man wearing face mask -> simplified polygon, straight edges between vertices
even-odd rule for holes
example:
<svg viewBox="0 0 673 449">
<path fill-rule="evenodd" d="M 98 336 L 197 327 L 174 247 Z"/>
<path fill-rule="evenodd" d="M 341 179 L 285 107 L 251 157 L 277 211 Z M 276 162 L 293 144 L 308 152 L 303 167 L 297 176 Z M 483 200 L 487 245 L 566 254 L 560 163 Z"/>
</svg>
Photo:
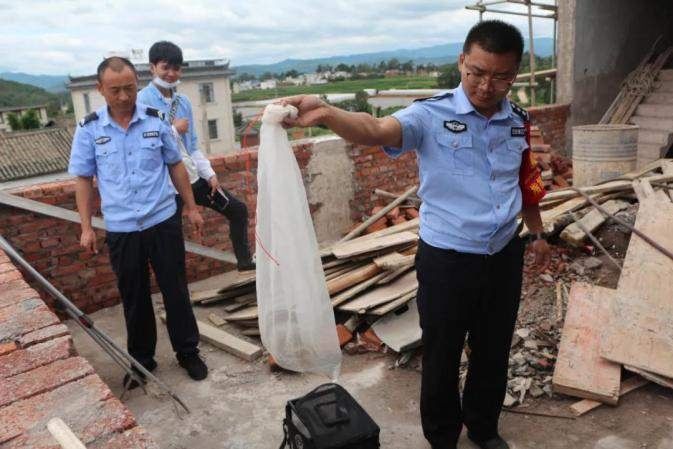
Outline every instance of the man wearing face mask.
<svg viewBox="0 0 673 449">
<path fill-rule="evenodd" d="M 153 76 L 152 82 L 138 93 L 139 101 L 162 111 L 172 127 L 182 153 L 183 161 L 188 172 L 195 200 L 198 205 L 208 207 L 225 216 L 230 222 L 230 236 L 237 261 L 237 267 L 239 271 L 255 269 L 255 265 L 251 257 L 247 238 L 248 218 L 246 205 L 221 186 L 210 162 L 198 148 L 191 103 L 188 97 L 176 92 L 182 73 L 183 57 L 181 49 L 172 42 L 160 41 L 152 45 L 149 51 L 150 70 Z M 177 196 L 179 211 L 182 204 L 181 197 Z"/>
<path fill-rule="evenodd" d="M 395 158 L 408 151 L 416 152 L 420 182 L 419 195 L 422 199 L 416 268 L 419 285 L 417 300 L 422 331 L 423 353 L 420 409 L 424 434 L 433 449 L 455 449 L 463 425 L 467 426 L 468 436 L 480 449 L 506 449 L 510 446 L 498 433 L 498 421 L 506 389 L 509 350 L 520 299 L 525 241 L 518 237 L 517 218 L 519 213 L 535 238 L 530 246 L 540 270 L 546 269 L 550 260 L 550 250 L 542 234 L 543 229 L 538 204 L 544 192 L 539 172 L 531 162 L 527 133 L 529 126 L 527 113 L 506 98 L 518 72 L 523 50 L 523 39 L 517 28 L 500 21 L 483 21 L 473 27 L 467 35 L 459 61 L 461 84 L 456 88 L 430 98 L 420 100 L 389 117 L 375 118 L 368 114 L 343 111 L 312 96 L 293 97 L 285 102 L 299 108 L 298 118 L 285 120 L 285 126 L 306 126 L 325 125 L 350 142 L 368 145 L 382 145 L 388 155 Z M 466 335 L 471 349 L 466 384 L 461 398 L 458 385 L 460 361 Z"/>
</svg>

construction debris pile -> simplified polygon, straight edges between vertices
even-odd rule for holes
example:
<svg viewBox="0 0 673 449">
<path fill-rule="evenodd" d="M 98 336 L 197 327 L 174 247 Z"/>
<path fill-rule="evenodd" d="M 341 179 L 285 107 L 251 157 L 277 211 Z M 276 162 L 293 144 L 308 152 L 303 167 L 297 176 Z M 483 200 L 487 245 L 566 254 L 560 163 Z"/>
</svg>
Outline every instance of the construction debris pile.
<svg viewBox="0 0 673 449">
<path fill-rule="evenodd" d="M 553 236 L 551 267 L 544 274 L 532 271 L 533 254 L 526 254 L 521 308 L 511 350 L 506 407 L 522 404 L 529 398 L 550 397 L 559 393 L 588 399 L 572 407 L 587 411 L 603 403 L 616 404 L 620 394 L 621 366 L 664 384 L 673 384 L 673 363 L 669 355 L 673 349 L 673 340 L 665 330 L 671 326 L 670 286 L 664 289 L 661 283 L 673 278 L 673 261 L 636 235 L 630 237 L 633 225 L 667 248 L 673 249 L 673 210 L 668 191 L 668 183 L 673 182 L 673 161 L 659 160 L 636 172 L 626 174 L 615 180 L 579 190 L 570 187 L 549 192 L 541 204 L 544 228 Z M 421 370 L 418 347 L 422 344 L 415 299 L 418 286 L 414 265 L 418 236 L 417 199 L 414 186 L 399 196 L 378 189 L 375 193 L 382 199 L 394 199 L 386 207 L 376 207 L 369 219 L 359 224 L 340 241 L 322 251 L 323 268 L 337 323 L 337 331 L 342 348 L 350 354 L 372 351 L 391 351 L 398 354 L 392 367 L 408 365 Z M 264 350 L 245 337 L 259 336 L 254 273 L 231 272 L 227 281 L 219 290 L 192 292 L 192 301 L 200 306 L 215 305 L 209 316 L 211 323 L 198 322 L 204 339 L 249 361 L 260 357 Z M 642 377 L 633 377 L 622 383 L 621 394 L 643 384 Z M 460 374 L 464 383 L 469 351 L 467 346 Z M 658 330 L 653 336 L 645 330 L 655 325 Z M 522 237 L 529 232 L 524 225 Z M 218 328 L 225 325 L 230 332 Z"/>
<path fill-rule="evenodd" d="M 573 173 L 571 160 L 562 156 L 551 149 L 551 145 L 545 144 L 541 131 L 537 126 L 532 126 L 530 136 L 530 144 L 533 157 L 537 163 L 541 173 L 543 182 L 547 191 L 555 190 L 567 187 L 572 184 Z"/>
</svg>

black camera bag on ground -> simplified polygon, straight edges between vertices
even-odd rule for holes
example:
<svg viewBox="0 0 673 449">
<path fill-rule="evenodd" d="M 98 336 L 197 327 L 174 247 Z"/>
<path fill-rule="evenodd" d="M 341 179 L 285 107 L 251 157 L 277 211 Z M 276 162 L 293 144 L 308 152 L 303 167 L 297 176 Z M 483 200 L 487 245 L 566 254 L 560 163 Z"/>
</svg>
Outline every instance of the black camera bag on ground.
<svg viewBox="0 0 673 449">
<path fill-rule="evenodd" d="M 280 448 L 301 449 L 378 449 L 380 428 L 347 391 L 337 384 L 329 383 L 320 386 L 305 396 L 289 401 L 286 405 L 286 416 L 283 422 L 285 436 Z"/>
</svg>

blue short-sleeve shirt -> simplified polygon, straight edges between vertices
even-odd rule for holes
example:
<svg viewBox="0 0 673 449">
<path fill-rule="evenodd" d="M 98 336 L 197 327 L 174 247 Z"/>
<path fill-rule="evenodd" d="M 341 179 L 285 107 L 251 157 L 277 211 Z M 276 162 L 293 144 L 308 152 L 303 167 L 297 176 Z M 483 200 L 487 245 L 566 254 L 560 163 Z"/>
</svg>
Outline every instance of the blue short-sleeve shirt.
<svg viewBox="0 0 673 449">
<path fill-rule="evenodd" d="M 461 86 L 425 100 L 416 102 L 392 115 L 402 124 L 402 148 L 385 147 L 384 151 L 392 157 L 397 157 L 408 151 L 415 150 L 419 169 L 420 186 L 418 193 L 423 202 L 420 211 L 420 237 L 431 246 L 478 254 L 493 254 L 501 250 L 516 233 L 517 218 L 522 206 L 522 197 L 519 185 L 519 171 L 524 150 L 528 147 L 525 139 L 524 112 L 504 98 L 499 111 L 490 118 L 485 117 L 475 110 Z"/>
<path fill-rule="evenodd" d="M 162 117 L 162 113 L 141 103 L 137 103 L 131 122 L 126 130 L 119 126 L 110 116 L 106 106 L 84 119 L 77 128 L 73 141 L 68 172 L 74 176 L 96 177 L 101 199 L 103 217 L 108 231 L 117 232 L 130 232 L 144 230 L 170 218 L 176 211 L 175 194 L 169 182 L 168 166 L 180 162 L 182 158 L 170 129 Z"/>
<path fill-rule="evenodd" d="M 138 93 L 138 101 L 145 104 L 162 111 L 167 120 L 173 101 L 178 101 L 174 118 L 188 119 L 189 127 L 186 133 L 180 136 L 189 154 L 191 154 L 198 149 L 198 144 L 196 131 L 194 127 L 194 122 L 191 102 L 187 96 L 174 92 L 171 99 L 166 99 L 152 81 Z"/>
</svg>

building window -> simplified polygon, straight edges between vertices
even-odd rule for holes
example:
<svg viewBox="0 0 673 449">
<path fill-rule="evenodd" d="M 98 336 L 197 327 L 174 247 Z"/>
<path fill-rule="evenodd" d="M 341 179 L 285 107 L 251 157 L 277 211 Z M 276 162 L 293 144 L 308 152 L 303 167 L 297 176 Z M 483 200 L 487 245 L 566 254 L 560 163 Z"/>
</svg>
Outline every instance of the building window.
<svg viewBox="0 0 673 449">
<path fill-rule="evenodd" d="M 208 120 L 208 126 L 209 138 L 212 139 L 217 139 L 218 137 L 217 120 Z"/>
<path fill-rule="evenodd" d="M 214 94 L 213 83 L 202 83 L 204 84 L 200 84 L 200 89 L 202 97 L 202 101 L 206 103 L 213 103 L 214 101 Z"/>
<path fill-rule="evenodd" d="M 85 113 L 88 114 L 91 112 L 91 108 L 89 95 L 88 93 L 84 93 L 83 95 L 84 103 Z"/>
</svg>

